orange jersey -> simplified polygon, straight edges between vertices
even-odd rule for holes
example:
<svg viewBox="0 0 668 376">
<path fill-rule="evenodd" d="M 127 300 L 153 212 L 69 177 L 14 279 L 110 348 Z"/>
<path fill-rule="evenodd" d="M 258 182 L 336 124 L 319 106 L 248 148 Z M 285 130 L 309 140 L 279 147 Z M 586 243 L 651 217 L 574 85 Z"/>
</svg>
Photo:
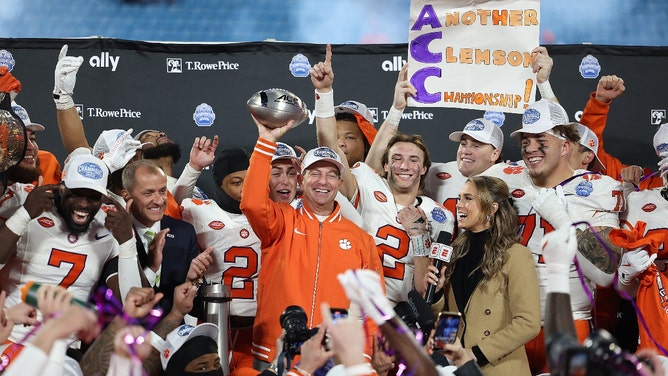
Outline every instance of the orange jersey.
<svg viewBox="0 0 668 376">
<path fill-rule="evenodd" d="M 595 98 L 595 92 L 590 94 L 590 98 L 586 105 L 580 121 L 584 125 L 591 129 L 598 138 L 599 144 L 597 155 L 605 167 L 605 170 L 600 172 L 617 180 L 621 181 L 621 170 L 629 165 L 625 164 L 617 158 L 607 153 L 604 149 L 603 132 L 606 126 L 610 104 L 601 102 Z M 640 190 L 664 186 L 659 175 L 655 175 L 645 180 L 641 181 L 638 187 Z M 650 169 L 644 168 L 644 172 L 645 176 L 649 176 L 652 172 Z"/>
<path fill-rule="evenodd" d="M 374 241 L 365 231 L 342 216 L 339 205 L 335 204 L 334 210 L 322 223 L 304 201 L 296 208 L 284 203 L 277 203 L 269 199 L 269 184 L 272 156 L 277 148 L 275 143 L 259 138 L 252 155 L 242 193 L 241 208 L 257 236 L 261 239 L 262 257 L 258 288 L 258 303 L 253 335 L 253 353 L 257 359 L 269 362 L 275 357 L 275 342 L 282 332 L 279 317 L 288 305 L 296 305 L 303 308 L 307 317 L 307 325 L 310 329 L 322 323 L 321 304 L 326 301 L 332 307 L 347 308 L 351 304 L 337 278 L 338 274 L 350 269 L 372 269 L 382 276 L 382 267 Z"/>
</svg>

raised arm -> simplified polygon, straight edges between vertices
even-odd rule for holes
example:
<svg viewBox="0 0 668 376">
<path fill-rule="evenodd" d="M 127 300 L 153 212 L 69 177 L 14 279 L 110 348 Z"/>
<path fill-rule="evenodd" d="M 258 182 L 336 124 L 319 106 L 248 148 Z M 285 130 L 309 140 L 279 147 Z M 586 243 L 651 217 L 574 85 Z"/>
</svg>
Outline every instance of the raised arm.
<svg viewBox="0 0 668 376">
<path fill-rule="evenodd" d="M 407 98 L 416 94 L 415 88 L 408 79 L 408 64 L 404 64 L 398 76 L 394 92 L 393 103 L 372 144 L 366 158 L 365 163 L 377 171 L 382 171 L 381 158 L 386 149 L 390 139 L 397 133 L 398 126 L 403 112 L 407 105 Z"/>
<path fill-rule="evenodd" d="M 326 48 L 326 57 L 324 62 L 320 62 L 314 65 L 310 70 L 311 80 L 315 88 L 315 95 L 316 97 L 315 106 L 317 141 L 319 146 L 326 146 L 333 150 L 338 154 L 346 168 L 343 174 L 344 183 L 339 191 L 350 200 L 357 189 L 357 183 L 354 177 L 350 172 L 348 161 L 346 156 L 339 146 L 338 141 L 338 133 L 334 111 L 333 90 L 334 73 L 331 62 L 332 56 L 331 45 L 328 44 Z"/>
<path fill-rule="evenodd" d="M 76 76 L 79 68 L 83 62 L 83 57 L 67 56 L 68 45 L 64 45 L 61 49 L 58 59 L 54 74 L 54 89 L 53 94 L 56 107 L 58 127 L 65 148 L 68 154 L 80 147 L 84 147 L 91 148 L 86 138 L 82 121 L 74 105 L 72 97 L 76 81 Z"/>
</svg>

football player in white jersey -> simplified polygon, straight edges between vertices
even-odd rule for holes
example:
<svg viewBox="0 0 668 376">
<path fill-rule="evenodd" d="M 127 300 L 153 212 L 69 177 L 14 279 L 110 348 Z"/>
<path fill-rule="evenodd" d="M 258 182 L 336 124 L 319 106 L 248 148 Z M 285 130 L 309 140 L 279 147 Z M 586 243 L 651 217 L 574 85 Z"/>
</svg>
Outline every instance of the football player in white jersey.
<svg viewBox="0 0 668 376">
<path fill-rule="evenodd" d="M 606 176 L 584 170 L 574 170 L 569 163 L 572 149 L 578 146 L 579 136 L 573 123 L 569 123 L 565 110 L 555 102 L 543 99 L 528 106 L 523 115 L 521 129 L 514 132 L 510 136 L 519 136 L 521 140 L 521 154 L 527 167 L 494 165 L 484 173 L 501 178 L 508 184 L 519 216 L 521 243 L 527 246 L 534 255 L 540 282 L 541 304 L 544 309 L 545 290 L 548 280 L 539 242 L 545 234 L 563 226 L 569 226 L 575 222 L 589 222 L 615 254 L 611 257 L 597 239 L 596 234 L 584 225 L 578 225 L 578 246 L 577 260 L 584 275 L 587 286 L 586 291 L 581 285 L 575 265 L 571 265 L 570 276 L 571 302 L 576 329 L 582 341 L 589 334 L 591 314 L 590 292 L 594 290 L 596 284 L 606 286 L 611 284 L 619 254 L 619 247 L 611 245 L 608 236 L 611 229 L 619 227 L 618 213 L 624 210 L 625 200 L 620 183 Z M 543 332 L 536 339 L 526 345 L 533 373 L 546 372 L 547 364 L 544 355 Z"/>
<path fill-rule="evenodd" d="M 452 233 L 454 226 L 454 215 L 428 197 L 418 195 L 418 191 L 423 187 L 425 174 L 431 163 L 428 151 L 420 136 L 397 134 L 397 126 L 407 102 L 407 96 L 415 94 L 415 89 L 407 79 L 407 66 L 400 72 L 395 91 L 392 110 L 377 134 L 366 159 L 367 163 L 358 163 L 351 170 L 350 166 L 343 172 L 344 183 L 341 192 L 355 204 L 365 223 L 365 230 L 374 237 L 383 264 L 387 295 L 391 302 L 407 301 L 409 291 L 414 288 L 424 294 L 422 280 L 430 261 L 426 254 L 431 244 L 443 230 Z M 319 145 L 329 147 L 337 153 L 348 167 L 347 157 L 337 143 L 337 129 L 334 115 L 333 94 L 332 88 L 334 75 L 331 65 L 331 49 L 328 45 L 325 61 L 311 67 L 311 78 L 316 90 L 316 123 Z M 382 168 L 382 177 L 375 171 Z"/>
<path fill-rule="evenodd" d="M 668 124 L 663 124 L 655 134 L 653 142 L 655 151 L 662 159 L 659 163 L 663 187 L 635 191 L 631 182 L 624 182 L 626 192 L 628 184 L 630 192 L 627 197 L 627 210 L 620 215 L 622 227 L 634 233 L 625 240 L 628 244 L 619 267 L 619 278 L 617 286 L 633 298 L 635 298 L 645 322 L 648 326 L 649 332 L 642 325 L 638 325 L 640 333 L 639 349 L 648 348 L 661 351 L 651 340 L 650 333 L 663 349 L 668 348 L 668 341 L 664 335 L 668 306 L 665 290 L 668 279 L 666 268 L 668 261 L 668 249 L 665 244 L 668 239 L 668 227 L 665 219 L 668 214 Z"/>
<path fill-rule="evenodd" d="M 443 163 L 433 163 L 426 174 L 424 193 L 445 207 L 452 212 L 456 212 L 456 204 L 459 192 L 468 177 L 480 174 L 502 159 L 501 153 L 504 141 L 503 131 L 491 121 L 483 118 L 479 118 L 470 121 L 461 131 L 454 132 L 449 135 L 450 140 L 459 143 L 455 161 Z"/>
<path fill-rule="evenodd" d="M 122 282 L 129 277 L 128 272 L 136 273 L 131 280 L 139 283 L 139 272 L 136 259 L 136 248 L 129 213 L 117 204 L 100 211 L 105 194 L 108 175 L 107 166 L 100 160 L 87 153 L 71 155 L 63 171 L 63 182 L 59 185 L 47 185 L 35 188 L 28 196 L 25 202 L 0 230 L 0 261 L 6 264 L 0 271 L 0 283 L 7 292 L 6 306 L 10 306 L 21 302 L 21 289 L 29 280 L 39 284 L 59 285 L 66 288 L 79 300 L 86 302 L 101 276 L 104 265 L 115 256 L 132 257 L 130 270 L 119 265 L 121 271 L 116 276 L 124 289 Z M 31 329 L 16 324 L 9 339 L 15 342 L 22 341 Z M 113 285 L 107 280 L 108 285 Z"/>
<path fill-rule="evenodd" d="M 232 330 L 230 334 L 230 348 L 232 355 L 230 366 L 232 375 L 258 374 L 253 368 L 252 344 L 252 327 L 257 307 L 257 293 L 259 278 L 262 273 L 261 264 L 261 244 L 243 213 L 237 212 L 249 156 L 242 149 L 225 150 L 217 156 L 213 166 L 213 174 L 217 187 L 216 201 L 210 200 L 184 199 L 182 203 L 182 219 L 194 225 L 200 244 L 214 247 L 213 262 L 207 269 L 206 280 L 221 282 L 230 287 L 231 298 L 230 307 L 230 322 Z M 273 159 L 269 188 L 269 196 L 273 201 L 289 204 L 295 203 L 298 173 L 292 161 L 298 159 L 294 149 L 288 145 L 279 142 Z M 263 276 L 262 280 L 271 281 L 271 276 Z"/>
</svg>

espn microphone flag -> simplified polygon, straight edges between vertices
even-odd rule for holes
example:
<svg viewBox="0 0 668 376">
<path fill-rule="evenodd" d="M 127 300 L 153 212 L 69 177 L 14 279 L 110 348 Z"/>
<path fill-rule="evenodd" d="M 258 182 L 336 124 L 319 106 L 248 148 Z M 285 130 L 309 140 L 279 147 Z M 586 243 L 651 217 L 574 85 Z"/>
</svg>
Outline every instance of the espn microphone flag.
<svg viewBox="0 0 668 376">
<path fill-rule="evenodd" d="M 449 262 L 452 254 L 453 249 L 450 245 L 452 240 L 452 234 L 445 231 L 441 231 L 438 236 L 437 241 L 433 243 L 430 252 L 429 257 L 435 260 L 434 265 L 437 269 L 436 276 L 440 278 L 440 271 L 445 263 Z M 433 305 L 436 291 L 436 286 L 430 284 L 427 289 L 425 300 L 429 305 Z"/>
</svg>

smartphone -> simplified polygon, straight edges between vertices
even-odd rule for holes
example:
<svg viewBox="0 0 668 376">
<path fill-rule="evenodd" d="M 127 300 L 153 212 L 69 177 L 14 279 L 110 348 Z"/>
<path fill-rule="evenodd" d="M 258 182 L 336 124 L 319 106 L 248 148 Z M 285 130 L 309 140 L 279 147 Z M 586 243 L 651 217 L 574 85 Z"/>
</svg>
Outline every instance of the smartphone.
<svg viewBox="0 0 668 376">
<path fill-rule="evenodd" d="M 446 344 L 453 344 L 459 335 L 460 325 L 462 318 L 460 312 L 440 312 L 437 319 L 435 336 L 434 337 L 434 343 L 433 350 L 443 350 Z"/>
<path fill-rule="evenodd" d="M 346 309 L 340 308 L 330 308 L 330 310 L 332 317 L 332 321 L 335 322 L 339 319 L 348 317 L 348 312 Z"/>
<path fill-rule="evenodd" d="M 333 323 L 337 321 L 339 319 L 348 317 L 348 312 L 346 309 L 340 308 L 330 308 L 331 315 L 332 317 L 332 321 Z M 325 336 L 323 338 L 322 344 L 326 351 L 330 351 L 330 341 L 329 334 L 325 332 Z"/>
</svg>

